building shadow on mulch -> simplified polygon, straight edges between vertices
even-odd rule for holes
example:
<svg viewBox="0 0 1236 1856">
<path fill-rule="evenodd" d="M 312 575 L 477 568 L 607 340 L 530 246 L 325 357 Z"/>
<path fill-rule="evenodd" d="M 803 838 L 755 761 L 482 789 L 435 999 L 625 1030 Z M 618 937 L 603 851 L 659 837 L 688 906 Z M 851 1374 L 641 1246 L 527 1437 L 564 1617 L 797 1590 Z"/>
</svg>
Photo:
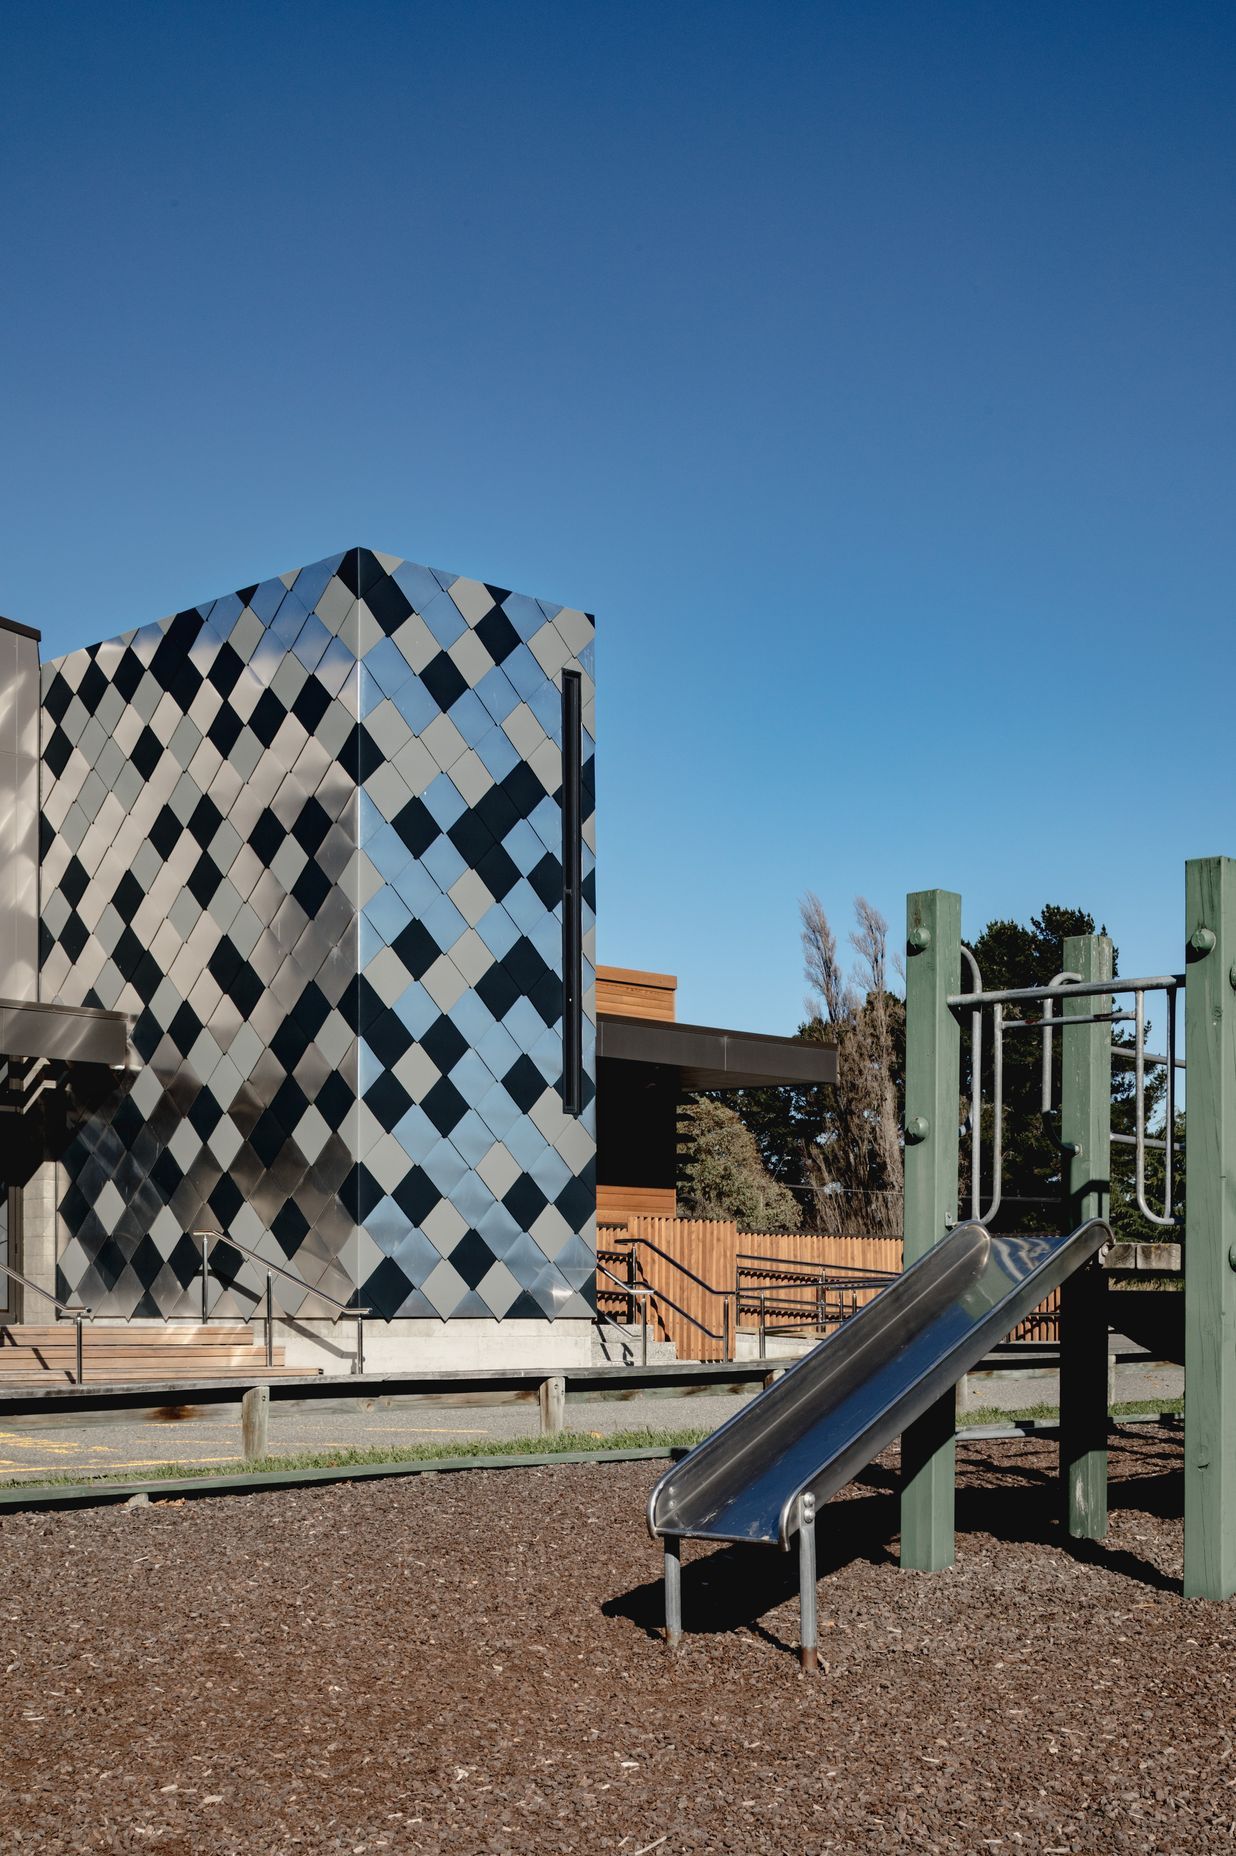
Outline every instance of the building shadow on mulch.
<svg viewBox="0 0 1236 1856">
<path fill-rule="evenodd" d="M 1178 1593 L 1182 1582 L 1124 1544 L 1071 1539 L 1061 1522 L 1059 1477 L 1055 1468 L 1010 1460 L 1007 1453 L 984 1453 L 971 1445 L 966 1466 L 967 1477 L 990 1475 L 993 1486 L 959 1485 L 956 1496 L 956 1526 L 959 1539 L 985 1536 L 1002 1544 L 1047 1545 L 1080 1561 L 1161 1591 Z M 721 1635 L 744 1627 L 787 1655 L 797 1655 L 795 1646 L 762 1626 L 762 1617 L 798 1595 L 798 1556 L 761 1546 L 734 1544 L 711 1549 L 701 1544 L 690 1548 L 682 1570 L 683 1611 L 693 1635 Z M 821 1580 L 861 1561 L 876 1566 L 897 1564 L 899 1537 L 898 1477 L 894 1471 L 874 1463 L 820 1512 L 817 1528 L 817 1563 Z M 1145 1469 L 1119 1465 L 1108 1484 L 1110 1512 L 1130 1511 L 1161 1520 L 1178 1520 L 1184 1507 L 1179 1444 L 1145 1452 Z M 625 1618 L 650 1637 L 661 1637 L 664 1624 L 664 1590 L 659 1578 L 610 1599 L 602 1607 L 604 1616 Z"/>
</svg>

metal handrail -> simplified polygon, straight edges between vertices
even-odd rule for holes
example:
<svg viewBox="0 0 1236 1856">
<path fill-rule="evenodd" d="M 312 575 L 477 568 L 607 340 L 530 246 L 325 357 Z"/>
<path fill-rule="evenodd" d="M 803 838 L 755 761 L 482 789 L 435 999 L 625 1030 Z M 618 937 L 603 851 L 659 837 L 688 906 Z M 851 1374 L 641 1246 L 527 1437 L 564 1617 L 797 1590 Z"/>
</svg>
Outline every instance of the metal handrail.
<svg viewBox="0 0 1236 1856">
<path fill-rule="evenodd" d="M 652 1252 L 706 1292 L 722 1301 L 722 1331 L 718 1333 L 683 1308 L 664 1290 L 652 1290 L 653 1297 L 661 1300 L 690 1325 L 709 1339 L 721 1342 L 729 1358 L 732 1350 L 731 1303 L 736 1291 L 719 1289 L 708 1283 L 680 1261 L 651 1240 L 643 1237 L 629 1237 L 626 1241 L 630 1246 L 633 1255 L 636 1246 L 642 1246 Z"/>
<path fill-rule="evenodd" d="M 646 1365 L 648 1358 L 648 1301 L 654 1295 L 652 1289 L 623 1281 L 598 1260 L 596 1267 L 598 1274 L 606 1277 L 615 1284 L 629 1300 L 634 1298 L 640 1300 L 640 1328 L 641 1364 Z M 607 1320 L 621 1333 L 623 1328 L 609 1313 L 598 1308 L 597 1320 Z"/>
<path fill-rule="evenodd" d="M 364 1374 L 364 1318 L 373 1313 L 371 1308 L 354 1306 L 310 1284 L 296 1272 L 269 1260 L 256 1250 L 224 1232 L 211 1230 L 195 1230 L 189 1234 L 200 1242 L 202 1259 L 201 1282 L 201 1315 L 203 1326 L 209 1323 L 208 1288 L 210 1245 L 219 1240 L 242 1254 L 262 1264 L 266 1272 L 266 1292 L 264 1300 L 264 1329 L 267 1367 L 274 1367 L 273 1323 L 274 1319 L 273 1278 L 276 1274 L 295 1283 L 308 1293 L 330 1304 L 344 1314 L 355 1317 L 357 1322 L 357 1343 L 354 1369 L 357 1375 Z"/>
<path fill-rule="evenodd" d="M 75 1383 L 80 1386 L 83 1382 L 83 1346 L 82 1321 L 93 1319 L 93 1311 L 90 1307 L 80 1308 L 71 1306 L 60 1301 L 54 1294 L 7 1263 L 0 1263 L 0 1273 L 53 1304 L 58 1313 L 72 1316 L 75 1327 Z"/>
</svg>

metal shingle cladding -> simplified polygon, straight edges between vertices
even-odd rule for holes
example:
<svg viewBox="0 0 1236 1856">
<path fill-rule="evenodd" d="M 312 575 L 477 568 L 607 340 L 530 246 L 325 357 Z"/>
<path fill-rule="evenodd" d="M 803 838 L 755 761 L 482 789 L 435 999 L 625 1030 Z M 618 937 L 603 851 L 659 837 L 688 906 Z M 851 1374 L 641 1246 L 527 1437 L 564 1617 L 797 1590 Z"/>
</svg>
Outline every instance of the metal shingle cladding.
<svg viewBox="0 0 1236 1856">
<path fill-rule="evenodd" d="M 589 616 L 362 549 L 354 549 L 43 667 L 42 996 L 134 1014 L 132 1085 L 80 1119 L 65 1157 L 60 1293 L 114 1315 L 194 1315 L 199 1309 L 197 1226 L 222 1227 L 341 1299 L 353 1293 L 383 1315 L 549 1317 L 590 1314 L 594 1265 L 593 624 Z M 580 1118 L 561 1112 L 561 671 L 584 675 L 585 1103 Z M 246 1261 L 216 1299 L 220 1312 L 251 1312 L 262 1271 Z"/>
</svg>

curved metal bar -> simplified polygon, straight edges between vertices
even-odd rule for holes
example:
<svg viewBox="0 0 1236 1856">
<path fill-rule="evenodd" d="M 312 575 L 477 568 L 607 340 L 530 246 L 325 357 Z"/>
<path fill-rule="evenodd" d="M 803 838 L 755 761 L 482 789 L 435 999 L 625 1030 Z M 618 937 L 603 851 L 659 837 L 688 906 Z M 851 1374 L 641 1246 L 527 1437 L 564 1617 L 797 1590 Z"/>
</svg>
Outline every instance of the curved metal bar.
<svg viewBox="0 0 1236 1856">
<path fill-rule="evenodd" d="M 1044 1003 L 1042 1025 L 1044 1034 L 1043 1045 L 1041 1082 L 1041 1113 L 1046 1114 L 1052 1113 L 1053 1026 L 1054 992 L 1066 984 L 1082 983 L 1083 975 L 1070 970 L 1061 970 L 1048 983 L 1048 996 Z"/>
<path fill-rule="evenodd" d="M 1125 978 L 1085 982 L 1069 988 L 1072 996 L 1092 997 L 1115 993 L 1135 993 L 1179 988 L 1185 984 L 1185 975 L 1161 975 L 1145 977 Z M 959 1007 L 1001 1003 L 1043 1002 L 1054 996 L 1049 986 L 1034 986 L 1025 988 L 1005 989 L 983 993 L 950 995 L 946 1001 L 950 1006 Z"/>
<path fill-rule="evenodd" d="M 1170 1198 L 1171 1172 L 1170 1160 L 1171 1138 L 1169 1133 L 1165 1150 L 1165 1168 L 1169 1196 L 1165 1199 L 1164 1216 L 1151 1209 L 1146 1199 L 1145 1176 L 1146 1137 L 1145 1076 L 1145 1020 L 1144 993 L 1138 992 L 1136 999 L 1134 1059 L 1135 1065 L 1135 1198 L 1139 1210 L 1149 1223 L 1159 1227 L 1172 1227 L 1176 1221 L 1171 1215 Z M 1168 1042 L 1171 1052 L 1175 1029 L 1173 1011 Z M 1174 1076 L 1174 1065 L 1168 1064 L 1169 1076 Z M 1174 1089 L 1170 1094 L 1174 1110 Z"/>
<path fill-rule="evenodd" d="M 971 1054 L 972 1076 L 971 1101 L 971 1218 L 980 1221 L 981 1192 L 981 1068 L 982 1046 L 982 1007 L 977 1005 L 971 1012 Z M 971 950 L 963 944 L 960 951 L 963 959 L 967 964 L 974 994 L 982 994 L 981 972 L 976 958 Z"/>
</svg>

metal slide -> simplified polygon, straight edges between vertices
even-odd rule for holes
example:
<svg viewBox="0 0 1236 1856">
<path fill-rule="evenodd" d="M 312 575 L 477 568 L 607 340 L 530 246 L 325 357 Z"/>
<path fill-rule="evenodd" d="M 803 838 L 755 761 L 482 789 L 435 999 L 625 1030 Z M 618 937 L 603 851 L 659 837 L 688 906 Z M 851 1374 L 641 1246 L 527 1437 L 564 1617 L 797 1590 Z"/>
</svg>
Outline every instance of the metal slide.
<svg viewBox="0 0 1236 1856">
<path fill-rule="evenodd" d="M 664 1474 L 651 1492 L 648 1511 L 650 1532 L 672 1543 L 685 1537 L 788 1545 L 794 1532 L 842 1486 L 946 1392 L 1059 1284 L 1113 1238 L 1107 1223 L 1092 1219 L 1067 1236 L 999 1236 L 972 1221 L 958 1227 L 735 1416 Z"/>
</svg>

